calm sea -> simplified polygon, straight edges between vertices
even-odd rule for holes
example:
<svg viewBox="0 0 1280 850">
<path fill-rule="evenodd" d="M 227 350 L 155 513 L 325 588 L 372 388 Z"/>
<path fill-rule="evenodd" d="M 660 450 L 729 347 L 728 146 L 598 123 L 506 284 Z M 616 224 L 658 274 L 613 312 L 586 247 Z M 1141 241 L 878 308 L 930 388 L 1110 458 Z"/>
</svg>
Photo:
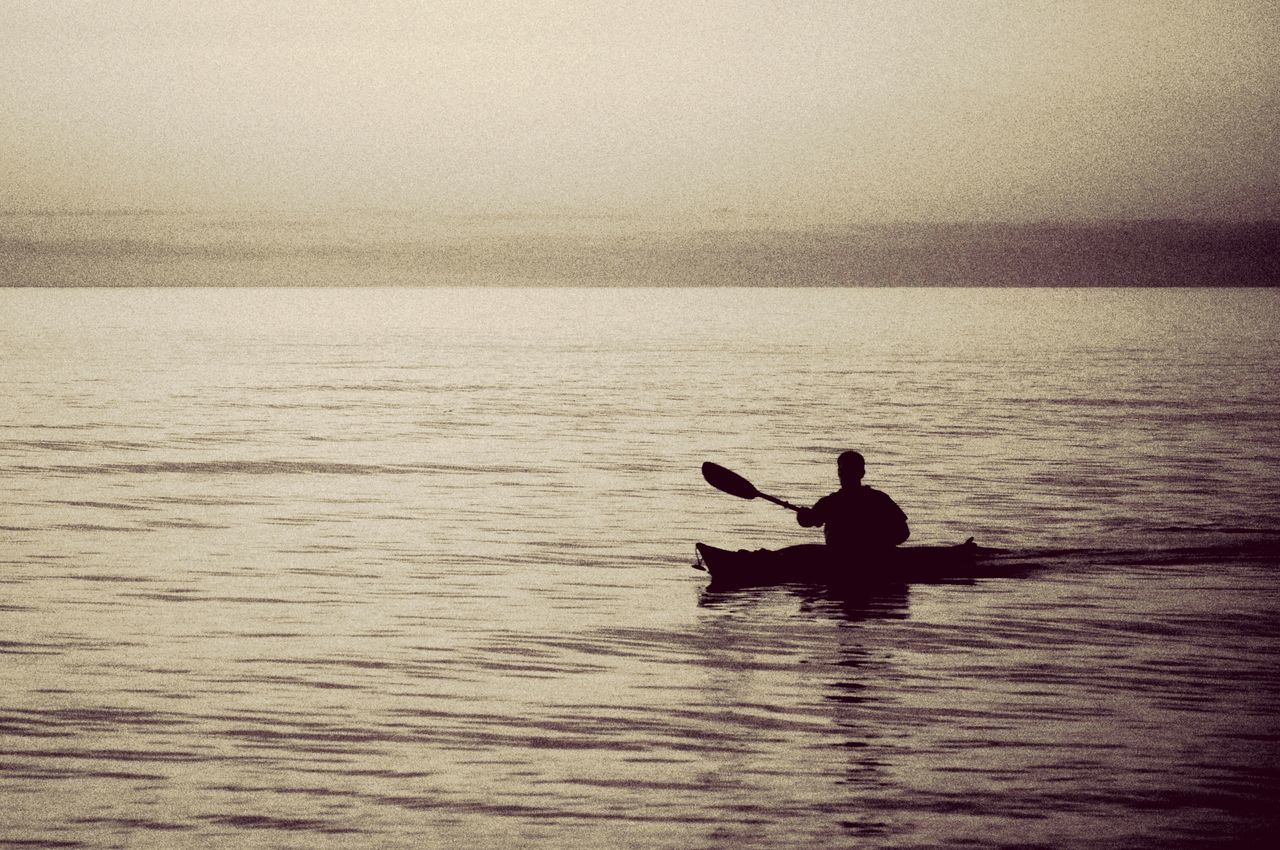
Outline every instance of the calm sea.
<svg viewBox="0 0 1280 850">
<path fill-rule="evenodd" d="M 1280 481 L 1280 292 L 1275 290 L 767 289 L 0 290 L 0 847 L 697 847 L 1218 846 L 1249 841 L 1280 827 Z M 892 494 L 911 517 L 914 542 L 977 541 L 1000 549 L 1009 575 L 852 599 L 794 586 L 714 595 L 691 565 L 696 540 L 735 549 L 816 540 L 778 506 L 738 500 L 705 485 L 698 465 L 714 459 L 789 501 L 810 502 L 835 488 L 835 454 L 849 447 L 868 456 L 868 482 Z"/>
</svg>

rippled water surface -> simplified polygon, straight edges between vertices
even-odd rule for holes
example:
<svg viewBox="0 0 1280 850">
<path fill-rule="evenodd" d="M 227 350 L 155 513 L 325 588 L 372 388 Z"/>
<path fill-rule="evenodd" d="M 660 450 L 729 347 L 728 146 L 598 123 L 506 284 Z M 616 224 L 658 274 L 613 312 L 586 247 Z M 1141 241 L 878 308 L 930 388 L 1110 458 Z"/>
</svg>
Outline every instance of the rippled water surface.
<svg viewBox="0 0 1280 850">
<path fill-rule="evenodd" d="M 1276 828 L 1280 781 L 1279 565 L 1280 297 L 1272 290 L 172 290 L 0 290 L 0 847 L 845 846 L 1160 846 L 1244 842 Z M 702 460 L 722 462 L 783 498 L 808 503 L 835 488 L 834 456 L 849 447 L 868 455 L 868 482 L 891 493 L 912 518 L 913 542 L 977 541 L 1000 549 L 998 577 L 855 595 L 794 586 L 712 594 L 692 564 L 695 540 L 736 549 L 815 540 L 784 509 L 712 491 L 697 474 Z"/>
</svg>

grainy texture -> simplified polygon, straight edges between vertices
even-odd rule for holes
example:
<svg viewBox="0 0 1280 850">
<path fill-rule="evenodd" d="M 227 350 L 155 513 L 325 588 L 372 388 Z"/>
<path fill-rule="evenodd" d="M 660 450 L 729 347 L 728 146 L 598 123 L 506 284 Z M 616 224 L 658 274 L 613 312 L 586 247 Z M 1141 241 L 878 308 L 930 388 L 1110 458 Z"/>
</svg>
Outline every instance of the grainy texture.
<svg viewBox="0 0 1280 850">
<path fill-rule="evenodd" d="M 1270 290 L 206 290 L 0 290 L 0 846 L 130 847 L 573 846 L 1160 846 L 1225 843 L 1274 829 L 1278 779 L 1277 460 L 1280 454 L 1278 295 Z M 912 518 L 913 542 L 953 542 L 971 534 L 1025 565 L 1020 575 L 849 600 L 795 588 L 706 595 L 705 576 L 690 569 L 693 541 L 755 548 L 817 539 L 777 506 L 737 500 L 703 484 L 698 464 L 713 459 L 749 475 L 761 489 L 804 504 L 835 488 L 835 453 L 847 447 L 867 454 L 868 482 L 891 493 Z"/>
</svg>

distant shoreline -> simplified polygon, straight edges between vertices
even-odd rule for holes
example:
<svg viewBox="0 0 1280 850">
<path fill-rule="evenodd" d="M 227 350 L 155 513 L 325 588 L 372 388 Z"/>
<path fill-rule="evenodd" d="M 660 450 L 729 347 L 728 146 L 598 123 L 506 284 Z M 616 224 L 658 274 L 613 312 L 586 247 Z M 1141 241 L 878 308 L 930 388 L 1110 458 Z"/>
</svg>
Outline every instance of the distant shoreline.
<svg viewBox="0 0 1280 850">
<path fill-rule="evenodd" d="M 1145 220 L 1106 222 L 830 224 L 791 229 L 729 217 L 707 225 L 654 224 L 646 219 L 565 215 L 442 216 L 361 211 L 336 214 L 135 211 L 5 212 L 0 220 L 0 287 L 266 286 L 854 286 L 1107 286 L 1280 286 L 1280 221 L 1232 222 Z"/>
</svg>

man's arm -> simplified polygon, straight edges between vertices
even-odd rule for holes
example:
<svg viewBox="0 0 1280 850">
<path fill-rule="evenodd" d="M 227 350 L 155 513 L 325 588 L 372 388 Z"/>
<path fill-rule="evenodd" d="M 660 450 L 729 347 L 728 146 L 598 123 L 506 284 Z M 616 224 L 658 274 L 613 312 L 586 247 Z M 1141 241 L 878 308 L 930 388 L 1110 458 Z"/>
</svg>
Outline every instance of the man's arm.
<svg viewBox="0 0 1280 850">
<path fill-rule="evenodd" d="M 825 520 L 823 507 L 827 497 L 825 497 L 817 502 L 812 508 L 803 508 L 797 511 L 797 521 L 800 526 L 808 528 L 824 526 Z"/>
<path fill-rule="evenodd" d="M 896 546 L 907 540 L 910 533 L 905 512 L 886 494 L 882 494 L 884 502 L 885 536 L 891 541 L 890 545 Z"/>
<path fill-rule="evenodd" d="M 823 521 L 819 518 L 813 508 L 801 508 L 797 513 L 797 521 L 800 526 L 808 528 L 823 526 Z"/>
</svg>

